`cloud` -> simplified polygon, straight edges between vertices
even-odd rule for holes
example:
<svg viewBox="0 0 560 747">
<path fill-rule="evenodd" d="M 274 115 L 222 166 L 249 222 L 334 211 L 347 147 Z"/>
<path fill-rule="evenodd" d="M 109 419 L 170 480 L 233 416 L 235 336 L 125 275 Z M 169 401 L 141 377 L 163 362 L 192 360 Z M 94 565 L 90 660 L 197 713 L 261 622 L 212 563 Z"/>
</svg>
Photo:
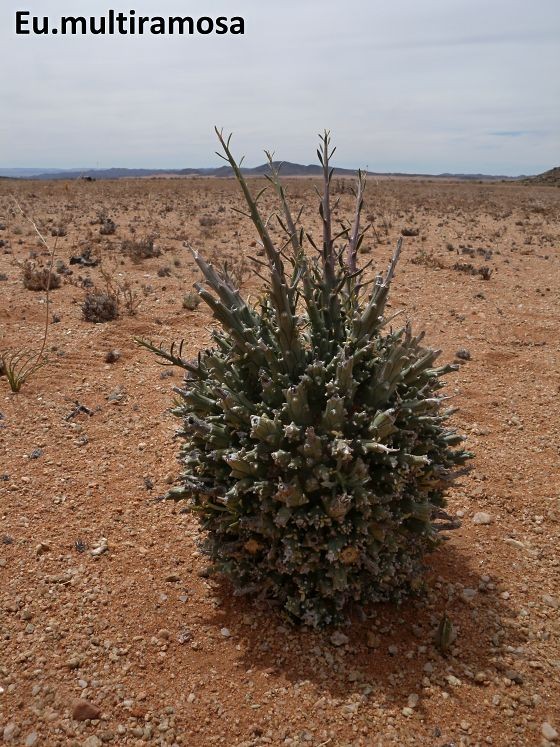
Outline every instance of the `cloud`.
<svg viewBox="0 0 560 747">
<path fill-rule="evenodd" d="M 504 131 L 500 131 L 490 132 L 489 134 L 497 137 L 516 138 L 526 136 L 544 136 L 545 133 L 533 130 L 508 130 Z"/>
</svg>

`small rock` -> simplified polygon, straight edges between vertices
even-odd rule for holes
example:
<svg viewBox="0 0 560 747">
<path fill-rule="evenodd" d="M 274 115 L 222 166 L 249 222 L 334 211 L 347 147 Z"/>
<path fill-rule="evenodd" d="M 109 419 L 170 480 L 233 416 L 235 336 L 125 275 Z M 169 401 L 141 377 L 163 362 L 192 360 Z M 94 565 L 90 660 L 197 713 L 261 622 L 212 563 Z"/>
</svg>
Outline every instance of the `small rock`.
<svg viewBox="0 0 560 747">
<path fill-rule="evenodd" d="M 407 717 L 409 717 L 413 715 L 414 714 L 414 710 L 412 708 L 408 707 L 404 707 L 402 710 L 402 714 Z"/>
<path fill-rule="evenodd" d="M 380 637 L 371 631 L 368 631 L 367 636 L 367 641 L 366 641 L 368 648 L 378 648 L 380 644 Z"/>
<path fill-rule="evenodd" d="M 116 349 L 107 352 L 105 358 L 105 362 L 109 364 L 112 364 L 116 362 L 120 359 L 121 355 L 120 351 Z"/>
<path fill-rule="evenodd" d="M 50 546 L 46 543 L 42 542 L 37 545 L 35 549 L 35 553 L 38 557 L 50 551 Z"/>
<path fill-rule="evenodd" d="M 25 747 L 35 747 L 35 744 L 36 746 L 38 740 L 38 736 L 37 732 L 31 732 L 26 738 L 24 743 Z"/>
<path fill-rule="evenodd" d="M 3 738 L 4 742 L 9 742 L 16 738 L 19 733 L 19 728 L 16 723 L 10 722 L 3 728 Z"/>
<path fill-rule="evenodd" d="M 88 737 L 83 743 L 82 747 L 103 747 L 103 743 L 102 742 L 97 736 L 93 735 L 93 736 Z"/>
<path fill-rule="evenodd" d="M 462 596 L 465 601 L 472 601 L 475 597 L 477 595 L 477 591 L 474 589 L 468 588 L 464 588 L 462 592 Z"/>
<path fill-rule="evenodd" d="M 515 670 L 509 669 L 505 671 L 505 676 L 514 683 L 521 686 L 524 682 L 524 678 L 522 674 Z"/>
<path fill-rule="evenodd" d="M 96 557 L 108 551 L 109 547 L 108 545 L 108 541 L 105 537 L 101 537 L 97 543 L 97 544 L 90 552 L 92 556 Z"/>
<path fill-rule="evenodd" d="M 187 628 L 183 627 L 179 633 L 178 635 L 178 639 L 177 639 L 180 644 L 184 644 L 192 640 L 192 635 L 191 631 Z"/>
<path fill-rule="evenodd" d="M 408 696 L 407 705 L 410 709 L 415 709 L 418 704 L 419 700 L 419 696 L 417 694 L 413 693 Z"/>
<path fill-rule="evenodd" d="M 229 629 L 224 627 L 225 628 L 222 628 L 220 632 L 223 637 L 227 638 L 231 636 L 231 633 Z"/>
<path fill-rule="evenodd" d="M 543 595 L 542 600 L 544 604 L 557 610 L 560 606 L 560 602 L 557 598 L 547 594 Z"/>
<path fill-rule="evenodd" d="M 107 401 L 117 403 L 122 401 L 125 396 L 125 392 L 123 391 L 122 387 L 119 386 L 109 394 L 106 397 Z"/>
<path fill-rule="evenodd" d="M 41 457 L 43 453 L 43 452 L 41 448 L 37 448 L 30 453 L 29 458 L 32 459 L 37 459 Z"/>
<path fill-rule="evenodd" d="M 525 547 L 524 543 L 520 541 L 513 538 L 505 538 L 504 541 L 507 544 L 518 549 L 525 549 Z"/>
<path fill-rule="evenodd" d="M 346 645 L 349 641 L 349 637 L 340 631 L 336 631 L 330 636 L 330 641 L 333 645 L 338 647 Z"/>
<path fill-rule="evenodd" d="M 558 733 L 556 729 L 548 722 L 543 722 L 541 729 L 541 732 L 544 738 L 551 742 L 556 741 L 558 737 Z"/>
<path fill-rule="evenodd" d="M 461 680 L 459 679 L 455 676 L 451 674 L 446 677 L 447 682 L 453 687 L 457 687 L 461 685 Z"/>
<path fill-rule="evenodd" d="M 95 705 L 84 699 L 78 699 L 74 701 L 72 708 L 72 718 L 77 721 L 81 721 L 98 719 L 101 714 L 101 710 Z"/>
<path fill-rule="evenodd" d="M 474 514 L 474 515 L 472 520 L 474 524 L 479 525 L 488 525 L 492 523 L 492 519 L 491 515 L 485 512 L 478 512 Z"/>
</svg>

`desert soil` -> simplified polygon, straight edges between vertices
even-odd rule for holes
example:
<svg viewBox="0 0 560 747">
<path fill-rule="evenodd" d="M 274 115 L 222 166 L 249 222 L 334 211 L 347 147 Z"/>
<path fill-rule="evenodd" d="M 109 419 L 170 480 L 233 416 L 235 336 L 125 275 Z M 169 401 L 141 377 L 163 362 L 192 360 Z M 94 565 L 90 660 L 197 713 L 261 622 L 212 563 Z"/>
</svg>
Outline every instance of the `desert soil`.
<svg viewBox="0 0 560 747">
<path fill-rule="evenodd" d="M 403 228 L 408 234 L 393 289 L 392 310 L 402 309 L 447 362 L 463 349 L 460 371 L 448 377 L 446 392 L 460 409 L 454 417 L 476 455 L 473 471 L 450 493 L 450 509 L 463 523 L 427 562 L 427 595 L 399 606 L 374 606 L 344 630 L 316 632 L 292 627 L 272 610 L 233 595 L 228 583 L 204 578 L 205 558 L 197 551 L 198 523 L 180 504 L 160 500 L 179 475 L 171 390 L 182 382 L 178 372 L 158 366 L 155 357 L 135 344 L 135 336 L 166 342 L 184 339 L 184 355 L 191 358 L 210 341 L 211 317 L 204 305 L 189 311 L 181 302 L 199 276 L 186 243 L 218 261 L 228 259 L 248 295 L 257 298 L 259 282 L 248 257 L 260 251 L 249 222 L 231 209 L 242 206 L 233 180 L 155 180 L 114 182 L 0 182 L 0 349 L 39 351 L 44 325 L 45 293 L 24 289 L 22 262 L 47 263 L 49 259 L 32 226 L 18 211 L 14 197 L 53 245 L 52 230 L 61 228 L 55 252 L 62 285 L 50 293 L 47 364 L 29 378 L 18 395 L 10 392 L 6 377 L 0 379 L 0 735 L 8 745 L 99 747 L 103 744 L 208 746 L 298 745 L 342 747 L 352 745 L 551 745 L 560 742 L 560 560 L 558 555 L 560 510 L 560 189 L 524 185 L 407 181 L 370 182 L 365 213 L 375 225 L 364 245 L 364 259 L 383 269 Z M 81 319 L 87 285 L 106 288 L 101 269 L 68 263 L 90 248 L 113 287 L 128 288 L 133 314 L 122 303 L 120 319 L 98 325 Z M 303 221 L 319 235 L 313 181 L 290 180 L 289 193 L 304 206 Z M 123 251 L 123 241 L 153 235 L 159 256 L 136 261 Z M 434 646 L 434 633 L 446 613 L 457 635 L 446 657 Z M 339 218 L 351 213 L 352 199 L 344 182 L 334 182 L 340 195 Z M 100 235 L 100 212 L 117 224 L 115 234 Z"/>
</svg>

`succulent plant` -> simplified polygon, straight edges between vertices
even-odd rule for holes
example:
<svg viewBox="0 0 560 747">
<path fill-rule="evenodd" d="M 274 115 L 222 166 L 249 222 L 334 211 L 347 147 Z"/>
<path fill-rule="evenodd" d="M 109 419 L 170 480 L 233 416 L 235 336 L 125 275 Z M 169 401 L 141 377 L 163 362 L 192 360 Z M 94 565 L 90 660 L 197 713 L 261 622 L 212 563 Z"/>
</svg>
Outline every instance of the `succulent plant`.
<svg viewBox="0 0 560 747">
<path fill-rule="evenodd" d="M 230 140 L 217 131 L 224 155 L 239 182 L 265 255 L 264 293 L 257 305 L 245 301 L 228 277 L 194 254 L 206 282 L 195 286 L 220 326 L 213 333 L 213 347 L 200 352 L 196 361 L 184 359 L 181 344 L 168 350 L 139 340 L 165 362 L 186 369 L 184 385 L 178 389 L 174 412 L 180 419 L 182 481 L 168 495 L 186 500 L 202 521 L 205 548 L 215 571 L 232 578 L 238 594 L 255 593 L 274 601 L 293 619 L 315 627 L 343 621 L 352 605 L 399 598 L 422 585 L 423 557 L 439 543 L 442 531 L 454 525 L 444 510 L 445 493 L 471 455 L 459 446 L 464 439 L 445 423 L 452 411 L 443 407 L 441 376 L 458 367 L 435 364 L 440 352 L 423 346 L 423 334 L 414 336 L 408 323 L 394 330 L 384 310 L 401 247 L 400 239 L 386 273 L 366 282 L 365 269 L 358 267 L 358 254 L 365 232 L 360 223 L 366 177 L 358 171 L 354 220 L 334 232 L 330 191 L 332 176 L 330 135 L 325 132 L 318 150 L 324 181 L 319 208 L 324 233 L 320 245 L 297 224 L 271 155 L 269 181 L 279 200 L 278 221 L 285 234 L 285 244 L 276 246 L 258 206 L 262 192 L 254 197 L 230 149 Z"/>
</svg>

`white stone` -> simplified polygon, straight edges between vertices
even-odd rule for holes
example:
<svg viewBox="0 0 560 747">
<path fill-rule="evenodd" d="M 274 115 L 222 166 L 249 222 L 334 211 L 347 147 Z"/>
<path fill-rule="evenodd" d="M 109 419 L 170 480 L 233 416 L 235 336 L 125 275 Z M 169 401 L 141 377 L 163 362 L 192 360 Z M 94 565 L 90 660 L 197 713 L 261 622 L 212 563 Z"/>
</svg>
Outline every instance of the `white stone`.
<svg viewBox="0 0 560 747">
<path fill-rule="evenodd" d="M 488 525 L 492 523 L 492 519 L 491 515 L 485 512 L 478 512 L 474 514 L 474 515 L 472 520 L 474 524 L 479 525 Z"/>
<path fill-rule="evenodd" d="M 541 732 L 544 738 L 551 742 L 556 741 L 558 737 L 558 733 L 556 729 L 548 722 L 544 722 L 541 728 Z"/>
<path fill-rule="evenodd" d="M 407 704 L 408 708 L 413 709 L 417 706 L 419 701 L 419 697 L 417 694 L 413 693 L 408 696 Z"/>
<path fill-rule="evenodd" d="M 340 631 L 335 631 L 330 638 L 331 643 L 335 646 L 342 646 L 348 644 L 349 638 L 345 634 Z"/>
</svg>

